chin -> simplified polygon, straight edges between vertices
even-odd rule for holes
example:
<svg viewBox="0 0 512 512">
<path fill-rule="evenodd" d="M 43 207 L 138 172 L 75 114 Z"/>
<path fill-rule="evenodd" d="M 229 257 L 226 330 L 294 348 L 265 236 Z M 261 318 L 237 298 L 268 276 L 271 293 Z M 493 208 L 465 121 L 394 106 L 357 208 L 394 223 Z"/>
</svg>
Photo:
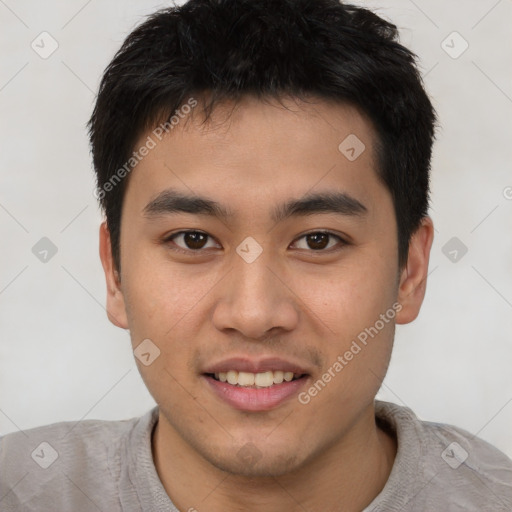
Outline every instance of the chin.
<svg viewBox="0 0 512 512">
<path fill-rule="evenodd" d="M 259 460 L 252 462 L 241 460 L 236 452 L 233 458 L 227 460 L 224 456 L 222 459 L 208 459 L 210 463 L 219 469 L 234 476 L 238 476 L 248 478 L 270 478 L 279 477 L 292 472 L 298 469 L 299 462 L 295 456 L 277 455 L 274 453 L 267 457 L 264 454 Z"/>
</svg>

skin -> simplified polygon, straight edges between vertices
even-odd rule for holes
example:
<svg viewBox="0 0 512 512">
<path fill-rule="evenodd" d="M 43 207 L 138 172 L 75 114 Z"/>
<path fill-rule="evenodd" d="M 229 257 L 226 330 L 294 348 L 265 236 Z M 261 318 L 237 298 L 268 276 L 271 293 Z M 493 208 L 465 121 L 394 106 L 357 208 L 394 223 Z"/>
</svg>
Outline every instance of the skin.
<svg viewBox="0 0 512 512">
<path fill-rule="evenodd" d="M 199 108 L 171 131 L 136 167 L 130 176 L 123 203 L 121 235 L 121 276 L 114 269 L 107 225 L 100 227 L 100 254 L 107 282 L 107 312 L 112 323 L 130 331 L 133 349 L 149 337 L 161 353 L 148 367 L 137 361 L 142 377 L 161 411 L 152 442 L 155 467 L 168 494 L 180 510 L 216 511 L 357 511 L 368 505 L 382 490 L 390 474 L 397 448 L 395 439 L 375 424 L 374 399 L 387 370 L 392 350 L 395 323 L 404 324 L 416 319 L 424 296 L 433 229 L 432 222 L 427 216 L 412 238 L 406 267 L 398 269 L 397 227 L 390 193 L 378 178 L 372 150 L 375 136 L 371 123 L 353 107 L 319 100 L 312 104 L 286 98 L 283 106 L 247 97 L 237 105 L 221 105 L 214 111 L 212 121 L 202 126 Z M 207 365 L 235 355 L 258 358 L 275 356 L 293 360 L 309 370 L 307 390 L 350 346 L 359 333 L 376 322 L 396 302 L 403 308 L 306 406 L 294 397 L 270 411 L 250 412 L 236 410 L 213 394 L 201 375 Z M 270 217 L 275 206 L 310 192 L 343 192 L 358 200 L 368 209 L 363 216 L 328 213 L 290 217 L 276 224 Z M 229 220 L 188 213 L 166 214 L 150 218 L 143 214 L 146 205 L 167 188 L 211 198 L 235 213 Z M 188 248 L 184 236 L 165 242 L 164 237 L 191 228 L 211 235 L 201 253 Z M 326 229 L 347 239 L 347 245 L 332 237 L 327 248 L 315 251 L 304 234 Z M 366 150 L 352 163 L 337 148 L 350 133 L 365 143 Z M 248 235 L 256 239 L 264 251 L 254 262 L 246 263 L 235 250 Z M 249 443 L 259 456 L 253 461 L 242 460 L 237 451 Z M 142 145 L 150 130 L 139 139 Z M 174 251 L 181 247 L 188 255 Z"/>
</svg>

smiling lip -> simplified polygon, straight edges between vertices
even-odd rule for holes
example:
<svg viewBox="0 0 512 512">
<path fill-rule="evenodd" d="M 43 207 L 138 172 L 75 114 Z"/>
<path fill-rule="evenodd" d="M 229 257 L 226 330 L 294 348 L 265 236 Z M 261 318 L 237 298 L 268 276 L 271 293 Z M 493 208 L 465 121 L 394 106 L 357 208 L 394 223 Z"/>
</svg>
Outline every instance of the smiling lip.
<svg viewBox="0 0 512 512">
<path fill-rule="evenodd" d="M 235 409 L 246 411 L 266 411 L 277 407 L 293 396 L 297 395 L 299 391 L 307 382 L 311 373 L 305 366 L 279 358 L 268 358 L 260 360 L 255 360 L 240 357 L 227 359 L 207 367 L 202 376 L 216 396 Z M 291 372 L 302 377 L 289 382 L 285 381 L 279 384 L 274 384 L 269 387 L 261 388 L 239 386 L 216 380 L 213 375 L 231 370 L 256 374 L 271 371 Z"/>
<path fill-rule="evenodd" d="M 212 374 L 226 372 L 233 370 L 254 373 L 260 373 L 268 371 L 276 371 L 280 370 L 286 372 L 291 372 L 295 374 L 308 374 L 310 373 L 307 368 L 298 364 L 279 358 L 268 358 L 260 360 L 253 360 L 246 358 L 238 357 L 224 360 L 220 362 L 207 367 L 202 373 L 207 374 Z"/>
<path fill-rule="evenodd" d="M 238 410 L 258 412 L 269 410 L 277 407 L 285 401 L 298 393 L 299 389 L 305 385 L 308 380 L 308 376 L 304 375 L 300 378 L 279 384 L 275 384 L 270 387 L 264 388 L 257 388 L 243 387 L 216 380 L 212 377 L 206 374 L 202 376 L 216 395 L 229 405 Z"/>
</svg>

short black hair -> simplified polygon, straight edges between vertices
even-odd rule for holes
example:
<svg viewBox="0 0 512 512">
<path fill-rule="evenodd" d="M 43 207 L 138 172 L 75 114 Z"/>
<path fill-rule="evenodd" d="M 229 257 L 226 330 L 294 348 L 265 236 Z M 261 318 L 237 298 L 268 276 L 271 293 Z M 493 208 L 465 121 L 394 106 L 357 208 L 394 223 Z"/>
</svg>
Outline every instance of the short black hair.
<svg viewBox="0 0 512 512">
<path fill-rule="evenodd" d="M 120 236 L 122 204 L 127 175 L 136 163 L 133 157 L 134 146 L 140 136 L 163 119 L 168 119 L 192 98 L 209 97 L 202 107 L 207 120 L 215 106 L 224 100 L 238 100 L 247 95 L 253 95 L 263 100 L 288 96 L 300 99 L 311 97 L 333 100 L 356 107 L 370 119 L 378 136 L 375 152 L 378 162 L 376 172 L 391 193 L 397 222 L 399 267 L 406 263 L 410 238 L 428 212 L 430 162 L 436 122 L 435 111 L 424 89 L 414 53 L 398 43 L 398 28 L 367 9 L 331 0 L 190 0 L 183 5 L 167 8 L 152 14 L 128 36 L 104 73 L 89 127 L 92 156 L 97 179 L 97 196 L 104 211 L 109 229 L 115 267 L 120 271 Z"/>
</svg>

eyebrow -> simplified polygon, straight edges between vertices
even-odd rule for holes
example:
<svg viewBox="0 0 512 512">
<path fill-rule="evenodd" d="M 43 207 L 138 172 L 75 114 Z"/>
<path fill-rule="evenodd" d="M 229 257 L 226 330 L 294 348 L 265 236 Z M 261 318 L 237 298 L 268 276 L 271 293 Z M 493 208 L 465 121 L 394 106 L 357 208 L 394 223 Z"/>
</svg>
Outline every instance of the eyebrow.
<svg viewBox="0 0 512 512">
<path fill-rule="evenodd" d="M 293 216 L 307 216 L 322 213 L 332 213 L 345 216 L 363 216 L 369 211 L 360 201 L 345 193 L 336 193 L 327 192 L 310 194 L 298 199 L 292 199 L 274 208 L 271 218 L 277 223 Z M 183 213 L 212 216 L 227 221 L 235 215 L 235 213 L 219 203 L 208 198 L 195 195 L 187 195 L 172 189 L 166 189 L 144 207 L 143 212 L 144 216 L 150 219 L 176 213 Z"/>
</svg>

